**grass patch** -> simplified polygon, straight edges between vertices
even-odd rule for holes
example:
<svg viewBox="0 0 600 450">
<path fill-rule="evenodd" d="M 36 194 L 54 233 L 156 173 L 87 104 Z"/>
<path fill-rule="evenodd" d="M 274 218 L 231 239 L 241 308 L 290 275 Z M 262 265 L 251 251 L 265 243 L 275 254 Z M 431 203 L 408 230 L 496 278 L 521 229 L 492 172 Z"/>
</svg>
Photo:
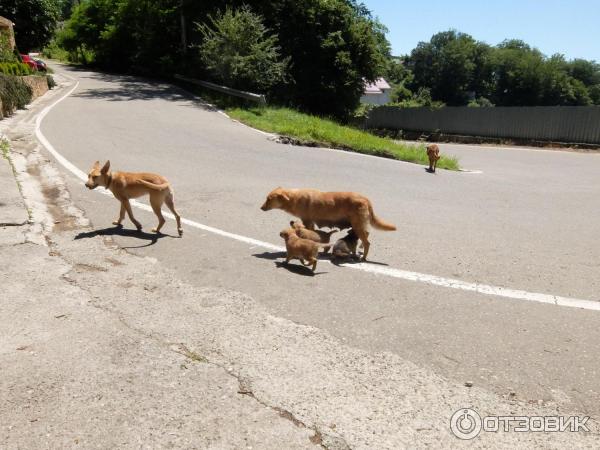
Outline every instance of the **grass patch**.
<svg viewBox="0 0 600 450">
<path fill-rule="evenodd" d="M 400 160 L 425 165 L 429 164 L 424 145 L 410 145 L 398 143 L 388 138 L 377 137 L 367 132 L 339 124 L 333 121 L 306 114 L 287 108 L 249 108 L 231 107 L 226 109 L 227 113 L 232 117 L 252 127 L 296 139 L 305 144 L 341 149 Z M 438 162 L 438 168 L 453 170 L 459 170 L 458 158 L 443 156 Z"/>
<path fill-rule="evenodd" d="M 209 361 L 205 357 L 191 350 L 186 346 L 184 344 L 180 344 L 178 349 L 174 351 L 183 355 L 187 358 L 193 361 L 206 363 Z"/>
<path fill-rule="evenodd" d="M 0 138 L 0 151 L 5 159 L 9 160 L 9 150 L 10 148 L 8 140 L 4 138 Z"/>
</svg>

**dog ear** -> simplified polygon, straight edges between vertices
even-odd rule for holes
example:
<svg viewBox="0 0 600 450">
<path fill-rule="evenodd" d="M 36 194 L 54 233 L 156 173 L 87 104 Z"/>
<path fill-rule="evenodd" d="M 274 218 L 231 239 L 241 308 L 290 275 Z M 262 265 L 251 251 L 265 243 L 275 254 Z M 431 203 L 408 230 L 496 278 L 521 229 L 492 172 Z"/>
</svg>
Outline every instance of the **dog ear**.
<svg viewBox="0 0 600 450">
<path fill-rule="evenodd" d="M 100 163 L 101 162 L 97 161 L 93 164 L 93 167 L 91 168 L 95 169 L 99 169 L 100 167 Z"/>
<path fill-rule="evenodd" d="M 103 174 L 107 174 L 110 168 L 110 160 L 107 160 L 103 167 L 102 166 L 101 173 Z"/>
<path fill-rule="evenodd" d="M 290 199 L 288 195 L 284 192 L 282 192 L 279 194 L 282 199 L 286 201 L 289 201 Z"/>
</svg>

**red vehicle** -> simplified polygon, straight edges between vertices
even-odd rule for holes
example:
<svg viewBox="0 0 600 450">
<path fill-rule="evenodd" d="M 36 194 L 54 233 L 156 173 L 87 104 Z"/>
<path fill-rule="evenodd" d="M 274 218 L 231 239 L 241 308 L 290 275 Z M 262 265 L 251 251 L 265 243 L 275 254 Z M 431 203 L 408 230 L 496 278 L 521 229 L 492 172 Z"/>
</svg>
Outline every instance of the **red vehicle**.
<svg viewBox="0 0 600 450">
<path fill-rule="evenodd" d="M 36 62 L 28 55 L 24 55 L 22 54 L 20 55 L 23 62 L 24 63 L 28 65 L 33 71 L 37 71 L 38 70 L 38 66 Z"/>
</svg>

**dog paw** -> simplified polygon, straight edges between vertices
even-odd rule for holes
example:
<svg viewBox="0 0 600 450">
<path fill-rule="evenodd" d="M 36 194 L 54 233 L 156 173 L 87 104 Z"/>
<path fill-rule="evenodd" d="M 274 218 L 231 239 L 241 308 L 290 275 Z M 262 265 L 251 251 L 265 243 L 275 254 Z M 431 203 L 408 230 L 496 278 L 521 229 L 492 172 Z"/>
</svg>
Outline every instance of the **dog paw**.
<svg viewBox="0 0 600 450">
<path fill-rule="evenodd" d="M 117 220 L 116 220 L 111 223 L 116 226 L 121 226 L 121 222 L 120 222 Z"/>
<path fill-rule="evenodd" d="M 179 236 L 181 237 L 183 234 L 183 229 L 179 228 L 178 231 Z"/>
</svg>

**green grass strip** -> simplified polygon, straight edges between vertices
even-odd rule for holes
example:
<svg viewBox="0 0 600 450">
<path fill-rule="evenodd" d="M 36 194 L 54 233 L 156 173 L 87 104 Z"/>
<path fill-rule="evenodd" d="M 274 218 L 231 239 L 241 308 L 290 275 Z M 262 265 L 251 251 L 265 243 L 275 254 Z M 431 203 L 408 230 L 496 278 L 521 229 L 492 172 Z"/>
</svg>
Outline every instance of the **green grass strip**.
<svg viewBox="0 0 600 450">
<path fill-rule="evenodd" d="M 428 165 L 428 160 L 424 145 L 412 145 L 402 144 L 388 138 L 378 137 L 366 132 L 347 126 L 341 125 L 333 121 L 306 114 L 287 108 L 245 108 L 233 107 L 226 110 L 231 117 L 257 129 L 293 138 L 307 144 L 341 149 L 400 160 L 419 164 Z M 442 156 L 437 167 L 452 170 L 459 170 L 459 165 L 456 157 Z"/>
</svg>

